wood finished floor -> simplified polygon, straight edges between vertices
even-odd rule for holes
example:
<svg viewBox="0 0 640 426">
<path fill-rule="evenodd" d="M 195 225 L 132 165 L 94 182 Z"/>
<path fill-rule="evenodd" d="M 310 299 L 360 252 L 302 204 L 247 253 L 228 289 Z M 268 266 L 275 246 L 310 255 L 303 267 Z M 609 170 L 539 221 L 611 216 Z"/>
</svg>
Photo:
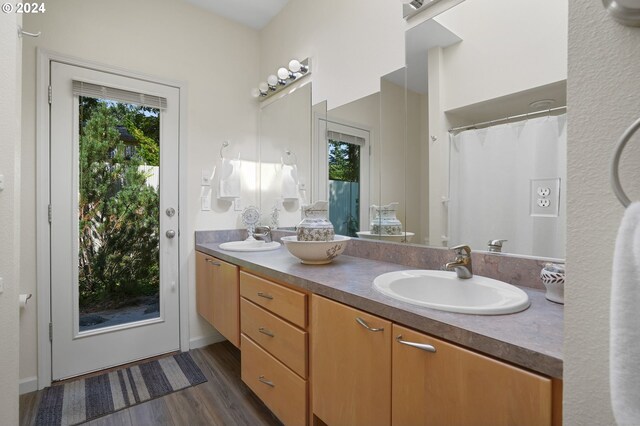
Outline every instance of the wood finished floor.
<svg viewBox="0 0 640 426">
<path fill-rule="evenodd" d="M 147 425 L 151 426 L 240 425 L 282 425 L 275 417 L 240 379 L 240 351 L 227 342 L 222 342 L 203 348 L 190 351 L 191 356 L 201 369 L 208 381 L 202 384 L 169 394 L 164 396 L 85 423 L 91 426 L 130 426 Z M 42 391 L 38 391 L 20 396 L 20 426 L 30 426 L 34 424 Z"/>
</svg>

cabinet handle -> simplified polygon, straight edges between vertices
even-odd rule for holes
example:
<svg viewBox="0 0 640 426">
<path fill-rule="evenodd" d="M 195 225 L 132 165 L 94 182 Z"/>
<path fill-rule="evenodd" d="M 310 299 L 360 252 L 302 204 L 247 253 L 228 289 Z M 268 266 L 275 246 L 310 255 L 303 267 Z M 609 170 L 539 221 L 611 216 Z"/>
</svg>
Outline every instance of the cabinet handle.
<svg viewBox="0 0 640 426">
<path fill-rule="evenodd" d="M 209 263 L 214 266 L 221 266 L 221 264 L 213 261 L 214 260 L 209 259 L 205 259 L 206 262 Z"/>
<path fill-rule="evenodd" d="M 257 330 L 260 332 L 270 337 L 275 337 L 275 335 L 269 330 L 263 327 L 261 327 Z"/>
<path fill-rule="evenodd" d="M 427 344 L 418 343 L 406 341 L 402 340 L 402 335 L 398 335 L 396 338 L 396 341 L 401 344 L 402 344 L 419 349 L 429 352 L 434 353 L 436 352 L 436 348 L 434 346 Z"/>
<path fill-rule="evenodd" d="M 364 320 L 359 317 L 356 317 L 356 322 L 362 326 L 366 329 L 372 332 L 379 332 L 384 331 L 384 328 L 374 328 L 369 326 Z"/>
<path fill-rule="evenodd" d="M 271 387 L 275 387 L 275 384 L 271 381 L 267 380 L 262 374 L 261 376 L 259 376 L 258 380 L 263 383 Z"/>
<path fill-rule="evenodd" d="M 259 292 L 256 294 L 260 297 L 262 297 L 271 300 L 275 298 L 271 295 L 266 293 L 260 292 Z"/>
</svg>

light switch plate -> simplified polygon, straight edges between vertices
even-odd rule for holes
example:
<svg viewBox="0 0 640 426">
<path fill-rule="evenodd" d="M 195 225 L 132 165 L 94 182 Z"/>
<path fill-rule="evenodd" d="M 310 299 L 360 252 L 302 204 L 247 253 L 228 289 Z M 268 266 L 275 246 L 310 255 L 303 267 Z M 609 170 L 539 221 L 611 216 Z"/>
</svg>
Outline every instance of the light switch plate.
<svg viewBox="0 0 640 426">
<path fill-rule="evenodd" d="M 201 185 L 204 186 L 210 186 L 211 184 L 211 171 L 206 169 L 202 169 L 201 174 Z"/>
<path fill-rule="evenodd" d="M 559 215 L 560 195 L 560 178 L 547 178 L 543 179 L 530 179 L 530 215 L 537 217 L 556 217 Z"/>
</svg>

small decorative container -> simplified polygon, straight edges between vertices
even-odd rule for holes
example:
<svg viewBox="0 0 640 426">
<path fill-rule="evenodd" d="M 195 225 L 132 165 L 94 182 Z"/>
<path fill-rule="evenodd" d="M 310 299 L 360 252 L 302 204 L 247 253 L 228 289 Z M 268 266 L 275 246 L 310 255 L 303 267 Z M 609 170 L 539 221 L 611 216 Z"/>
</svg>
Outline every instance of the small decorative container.
<svg viewBox="0 0 640 426">
<path fill-rule="evenodd" d="M 547 263 L 541 271 L 540 276 L 547 290 L 546 297 L 549 300 L 557 303 L 564 304 L 564 292 L 565 270 L 565 265 L 561 264 Z"/>
<path fill-rule="evenodd" d="M 333 225 L 328 219 L 328 201 L 319 201 L 311 205 L 302 207 L 303 219 L 296 227 L 297 241 L 330 241 L 334 240 L 335 233 Z"/>
<path fill-rule="evenodd" d="M 371 223 L 371 234 L 384 235 L 402 235 L 402 223 L 396 217 L 398 202 L 393 202 L 389 204 L 381 206 L 371 205 L 370 212 L 372 218 Z"/>
</svg>

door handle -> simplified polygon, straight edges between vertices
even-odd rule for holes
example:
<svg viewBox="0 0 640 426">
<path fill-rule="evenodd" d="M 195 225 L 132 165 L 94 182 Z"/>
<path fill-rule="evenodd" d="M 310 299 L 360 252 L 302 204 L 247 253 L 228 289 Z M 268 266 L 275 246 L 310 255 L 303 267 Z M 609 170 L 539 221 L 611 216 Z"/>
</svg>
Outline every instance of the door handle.
<svg viewBox="0 0 640 426">
<path fill-rule="evenodd" d="M 176 236 L 176 232 L 173 230 L 167 230 L 165 234 L 167 238 L 172 239 Z"/>
<path fill-rule="evenodd" d="M 259 376 L 258 380 L 263 383 L 271 387 L 275 387 L 275 384 L 271 381 L 266 379 L 265 376 L 261 375 L 262 376 Z"/>
<path fill-rule="evenodd" d="M 418 343 L 406 341 L 402 340 L 402 335 L 398 335 L 396 338 L 396 341 L 401 344 L 402 344 L 429 352 L 434 353 L 436 352 L 436 348 L 434 346 L 427 344 Z"/>
<path fill-rule="evenodd" d="M 356 317 L 356 322 L 362 326 L 366 329 L 372 332 L 379 332 L 384 331 L 384 328 L 374 328 L 369 326 L 362 318 L 358 317 Z"/>
</svg>

